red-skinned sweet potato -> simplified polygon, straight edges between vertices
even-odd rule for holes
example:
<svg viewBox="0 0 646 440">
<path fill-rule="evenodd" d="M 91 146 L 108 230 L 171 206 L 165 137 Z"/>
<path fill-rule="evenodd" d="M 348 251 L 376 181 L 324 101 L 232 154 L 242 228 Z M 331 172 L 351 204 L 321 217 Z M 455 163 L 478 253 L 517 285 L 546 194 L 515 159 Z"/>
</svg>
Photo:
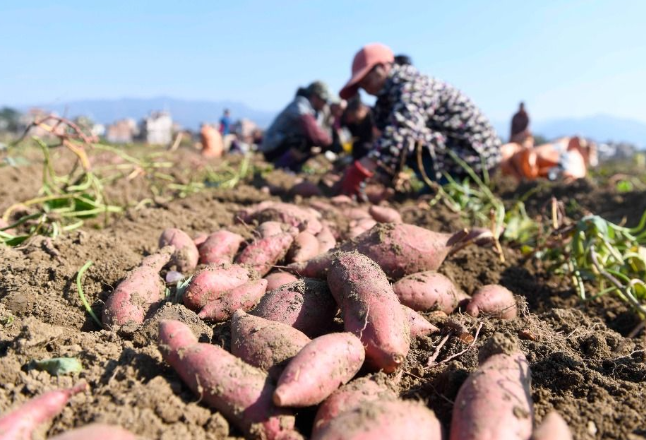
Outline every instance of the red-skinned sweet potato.
<svg viewBox="0 0 646 440">
<path fill-rule="evenodd" d="M 388 377 L 382 373 L 376 374 L 356 379 L 343 386 L 330 395 L 319 407 L 314 422 L 313 431 L 320 430 L 333 419 L 345 412 L 355 410 L 365 403 L 374 401 L 397 400 L 397 394 L 392 390 L 388 384 Z"/>
<path fill-rule="evenodd" d="M 335 251 L 350 252 L 354 250 L 369 257 L 376 262 L 389 277 L 398 279 L 407 275 L 423 271 L 436 270 L 444 260 L 453 246 L 460 244 L 465 235 L 463 231 L 453 234 L 437 233 L 413 225 L 403 224 L 378 224 L 366 232 L 326 254 L 320 255 L 304 263 L 291 263 L 288 268 L 302 276 L 317 278 L 324 278 L 327 270 L 335 257 Z"/>
<path fill-rule="evenodd" d="M 287 255 L 287 261 L 294 262 L 304 262 L 314 257 L 319 254 L 319 242 L 315 236 L 309 232 L 305 231 L 300 233 L 295 237 Z"/>
<path fill-rule="evenodd" d="M 276 221 L 267 221 L 260 224 L 256 229 L 256 231 L 261 238 L 265 238 L 280 234 L 281 233 L 286 232 L 295 237 L 299 234 L 299 230 L 295 227 Z"/>
<path fill-rule="evenodd" d="M 324 224 L 322 229 L 320 233 L 315 237 L 318 241 L 319 245 L 318 254 L 326 253 L 335 247 L 337 243 L 336 239 L 333 233 L 328 226 Z"/>
<path fill-rule="evenodd" d="M 83 382 L 71 388 L 46 392 L 30 400 L 21 406 L 14 410 L 4 414 L 0 418 L 0 438 L 7 440 L 13 440 L 32 439 L 33 433 L 40 425 L 50 421 L 62 411 L 71 397 L 87 389 L 87 384 Z"/>
<path fill-rule="evenodd" d="M 173 245 L 164 248 L 158 253 L 144 258 L 140 266 L 134 269 L 121 281 L 105 303 L 102 318 L 103 325 L 112 326 L 122 326 L 128 324 L 141 324 L 147 316 L 154 312 L 157 306 L 163 299 L 165 288 L 164 280 L 160 277 L 159 272 L 170 260 L 174 250 Z"/>
<path fill-rule="evenodd" d="M 190 330 L 186 325 L 178 321 L 166 320 L 160 322 L 159 335 L 159 346 L 164 358 L 191 389 L 200 397 L 201 401 L 223 413 L 228 419 L 245 432 L 247 436 L 257 438 L 278 439 L 284 431 L 293 431 L 294 418 L 288 410 L 277 408 L 272 401 L 274 386 L 265 372 L 249 365 L 217 346 L 201 343 L 192 343 L 187 335 Z"/>
<path fill-rule="evenodd" d="M 306 230 L 314 234 L 320 232 L 322 226 L 320 222 L 318 213 L 314 214 L 313 212 L 296 205 L 286 203 L 272 202 L 271 204 L 262 206 L 264 204 L 261 203 L 262 208 L 251 211 L 241 217 L 244 221 L 248 223 L 255 220 L 260 223 L 268 221 L 276 221 L 287 225 L 296 227 L 302 231 Z"/>
<path fill-rule="evenodd" d="M 193 238 L 193 241 L 196 246 L 198 249 L 199 251 L 199 247 L 205 242 L 208 237 L 208 234 L 203 233 L 199 233 L 198 235 Z"/>
<path fill-rule="evenodd" d="M 267 291 L 271 291 L 277 289 L 283 285 L 298 281 L 298 277 L 288 272 L 277 271 L 269 274 L 264 277 L 268 282 Z"/>
<path fill-rule="evenodd" d="M 241 235 L 225 230 L 220 230 L 208 236 L 199 248 L 199 264 L 207 264 L 211 263 L 216 264 L 232 263 L 235 256 L 241 244 L 244 240 Z"/>
<path fill-rule="evenodd" d="M 501 319 L 510 320 L 516 318 L 517 314 L 517 304 L 512 292 L 500 285 L 487 285 L 478 289 L 473 295 L 466 307 L 466 312 L 472 316 L 477 317 L 482 314 Z"/>
<path fill-rule="evenodd" d="M 374 205 L 369 208 L 369 213 L 373 219 L 380 223 L 401 223 L 402 219 L 400 213 L 396 210 L 392 208 Z"/>
<path fill-rule="evenodd" d="M 361 220 L 352 221 L 350 225 L 351 227 L 347 234 L 347 239 L 353 239 L 359 236 L 374 227 L 378 223 L 374 219 L 370 218 L 360 219 Z"/>
<path fill-rule="evenodd" d="M 427 336 L 431 334 L 439 332 L 439 329 L 426 320 L 426 319 L 415 311 L 406 306 L 402 305 L 408 319 L 410 331 L 410 336 L 412 340 L 418 337 Z"/>
<path fill-rule="evenodd" d="M 255 307 L 266 291 L 268 281 L 264 279 L 258 279 L 239 286 L 224 294 L 220 297 L 207 303 L 197 315 L 201 318 L 219 322 L 228 320 L 236 310 L 248 311 Z"/>
<path fill-rule="evenodd" d="M 365 350 L 360 340 L 354 335 L 350 333 L 332 333 L 315 338 L 303 348 L 287 365 L 280 376 L 273 398 L 275 404 L 282 407 L 305 407 L 318 404 L 324 400 L 340 386 L 348 382 L 360 369 L 365 359 Z"/>
<path fill-rule="evenodd" d="M 426 271 L 409 275 L 401 279 L 393 284 L 393 290 L 400 300 L 401 303 L 414 310 L 419 311 L 427 311 L 440 310 L 448 314 L 452 313 L 458 306 L 465 294 L 458 289 L 449 278 L 435 271 Z"/>
<path fill-rule="evenodd" d="M 363 404 L 359 407 L 341 414 L 320 429 L 314 431 L 311 440 L 361 440 L 394 439 L 419 440 L 442 440 L 442 431 L 441 426 L 434 413 L 424 405 L 418 402 L 400 400 L 371 401 Z"/>
<path fill-rule="evenodd" d="M 565 420 L 555 411 L 551 411 L 543 420 L 539 426 L 535 430 L 532 437 L 532 440 L 573 440 L 572 434 Z"/>
<path fill-rule="evenodd" d="M 475 439 L 526 440 L 530 438 L 532 431 L 532 411 L 529 365 L 523 353 L 517 351 L 508 353 L 496 353 L 485 359 L 477 370 L 470 375 L 461 387 L 454 402 L 450 436 L 451 440 Z"/>
<path fill-rule="evenodd" d="M 222 265 L 210 264 L 196 271 L 183 297 L 183 302 L 185 306 L 192 310 L 197 311 L 201 310 L 208 302 L 217 299 L 225 293 L 256 278 L 257 274 L 251 269 L 236 264 L 228 265 Z"/>
<path fill-rule="evenodd" d="M 243 310 L 238 310 L 233 315 L 231 322 L 231 353 L 249 364 L 268 372 L 270 377 L 277 380 L 286 365 L 311 339 L 298 330 L 286 324 L 247 314 Z"/>
<path fill-rule="evenodd" d="M 279 234 L 256 240 L 249 244 L 240 254 L 236 259 L 236 263 L 246 265 L 252 268 L 262 276 L 266 274 L 280 261 L 284 258 L 294 240 L 292 235 L 288 233 L 281 233 Z"/>
<path fill-rule="evenodd" d="M 290 325 L 312 338 L 328 332 L 332 325 L 337 309 L 337 305 L 329 290 L 327 285 L 324 281 L 311 279 L 302 279 L 296 282 L 284 285 L 278 289 L 267 293 L 250 313 L 256 316 Z"/>
<path fill-rule="evenodd" d="M 199 253 L 197 247 L 192 239 L 184 232 L 176 228 L 167 228 L 162 233 L 159 240 L 159 247 L 160 249 L 166 246 L 175 246 L 175 251 L 171 258 L 170 264 L 175 265 L 178 271 L 184 273 L 193 271 L 197 266 L 199 258 Z"/>
<path fill-rule="evenodd" d="M 118 426 L 99 423 L 93 423 L 82 427 L 74 429 L 50 438 L 47 440 L 136 440 L 139 438 L 130 432 Z"/>
<path fill-rule="evenodd" d="M 333 263 L 327 275 L 327 279 L 330 290 L 341 309 L 345 330 L 359 336 L 366 349 L 366 363 L 373 368 L 391 372 L 395 370 L 403 363 L 410 346 L 410 331 L 407 316 L 385 275 L 376 263 L 364 255 L 355 252 L 341 254 Z"/>
</svg>

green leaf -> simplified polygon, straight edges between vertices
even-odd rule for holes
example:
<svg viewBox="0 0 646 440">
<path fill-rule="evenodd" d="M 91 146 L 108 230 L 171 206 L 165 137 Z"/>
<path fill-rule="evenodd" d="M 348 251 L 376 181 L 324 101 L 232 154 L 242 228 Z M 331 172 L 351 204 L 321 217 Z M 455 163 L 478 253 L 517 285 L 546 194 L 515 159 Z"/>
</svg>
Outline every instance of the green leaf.
<svg viewBox="0 0 646 440">
<path fill-rule="evenodd" d="M 81 363 L 78 359 L 65 357 L 63 358 L 55 358 L 37 361 L 33 362 L 33 367 L 40 371 L 46 371 L 53 375 L 63 375 L 82 372 L 83 368 Z"/>
</svg>

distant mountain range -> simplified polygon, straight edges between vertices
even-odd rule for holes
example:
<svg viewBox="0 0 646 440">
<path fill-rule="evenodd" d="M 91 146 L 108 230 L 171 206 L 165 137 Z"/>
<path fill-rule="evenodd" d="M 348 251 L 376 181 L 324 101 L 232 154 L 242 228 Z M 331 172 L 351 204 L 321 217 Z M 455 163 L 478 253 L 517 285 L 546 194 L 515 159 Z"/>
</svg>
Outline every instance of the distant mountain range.
<svg viewBox="0 0 646 440">
<path fill-rule="evenodd" d="M 185 100 L 168 97 L 157 97 L 148 99 L 128 98 L 113 100 L 102 99 L 73 101 L 52 105 L 42 105 L 38 107 L 72 117 L 83 115 L 91 117 L 94 121 L 106 124 L 122 118 L 133 118 L 138 120 L 156 110 L 168 110 L 174 119 L 186 128 L 197 129 L 202 121 L 211 122 L 218 121 L 224 109 L 229 107 L 233 119 L 246 118 L 253 121 L 263 128 L 268 126 L 277 112 L 256 110 L 242 103 L 230 101 L 215 101 Z M 570 135 L 580 135 L 594 139 L 600 142 L 611 141 L 632 143 L 641 148 L 646 148 L 646 123 L 640 121 L 606 115 L 597 115 L 583 118 L 562 118 L 533 122 L 531 127 L 533 132 L 549 139 Z M 494 122 L 494 126 L 504 139 L 508 136 L 509 122 Z M 26 110 L 30 107 L 24 106 L 20 110 Z"/>
<path fill-rule="evenodd" d="M 55 112 L 68 117 L 87 116 L 97 123 L 108 124 L 123 118 L 132 118 L 138 121 L 152 111 L 164 110 L 169 112 L 174 120 L 186 128 L 197 129 L 202 122 L 217 122 L 223 114 L 224 109 L 230 109 L 232 120 L 243 118 L 250 119 L 261 127 L 269 126 L 276 112 L 259 111 L 251 108 L 242 103 L 230 101 L 213 101 L 185 100 L 167 97 L 157 97 L 148 99 L 128 98 L 113 100 L 102 99 L 73 101 L 51 105 L 24 106 L 19 110 L 24 111 L 32 107 L 36 107 Z"/>
<path fill-rule="evenodd" d="M 564 136 L 580 135 L 601 142 L 611 141 L 618 142 L 629 142 L 640 148 L 646 148 L 646 123 L 635 120 L 600 114 L 598 115 L 580 118 L 563 118 L 532 122 L 530 127 L 533 133 L 540 135 L 548 139 L 552 139 Z M 499 135 L 506 139 L 509 134 L 509 123 L 496 122 L 494 125 Z"/>
</svg>

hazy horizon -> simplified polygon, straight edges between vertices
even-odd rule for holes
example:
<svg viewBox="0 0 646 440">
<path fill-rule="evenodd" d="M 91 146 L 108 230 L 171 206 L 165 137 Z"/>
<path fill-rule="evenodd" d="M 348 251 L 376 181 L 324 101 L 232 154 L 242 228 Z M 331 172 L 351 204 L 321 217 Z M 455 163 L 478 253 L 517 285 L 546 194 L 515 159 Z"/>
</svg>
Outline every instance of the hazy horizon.
<svg viewBox="0 0 646 440">
<path fill-rule="evenodd" d="M 0 74 L 0 105 L 16 106 L 53 104 L 75 100 L 137 98 L 172 96 L 178 99 L 239 102 L 259 111 L 278 112 L 291 98 L 297 87 L 320 78 L 336 92 L 348 78 L 353 54 L 363 45 L 376 40 L 391 46 L 395 52 L 409 54 L 420 71 L 454 84 L 472 98 L 492 121 L 508 120 L 521 100 L 525 101 L 535 121 L 566 117 L 579 118 L 600 114 L 646 122 L 646 91 L 642 84 L 646 75 L 646 56 L 641 29 L 646 3 L 635 0 L 622 2 L 570 0 L 524 4 L 508 0 L 493 3 L 466 0 L 457 4 L 405 1 L 393 9 L 391 2 L 359 0 L 352 2 L 244 1 L 232 3 L 197 1 L 181 5 L 166 0 L 153 3 L 115 1 L 108 4 L 70 0 L 53 3 L 37 0 L 25 5 L 7 3 L 0 5 L 0 58 L 7 61 Z"/>
</svg>

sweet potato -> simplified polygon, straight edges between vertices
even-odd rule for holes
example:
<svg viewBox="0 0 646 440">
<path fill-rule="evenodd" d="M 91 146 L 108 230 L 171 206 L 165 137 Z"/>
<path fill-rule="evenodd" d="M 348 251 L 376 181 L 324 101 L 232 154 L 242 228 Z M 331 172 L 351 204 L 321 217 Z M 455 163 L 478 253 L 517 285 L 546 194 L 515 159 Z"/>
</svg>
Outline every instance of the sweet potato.
<svg viewBox="0 0 646 440">
<path fill-rule="evenodd" d="M 193 238 L 193 241 L 196 246 L 198 249 L 199 251 L 200 246 L 205 242 L 208 237 L 208 234 L 203 233 L 199 233 L 198 235 Z"/>
<path fill-rule="evenodd" d="M 402 305 L 403 310 L 404 310 L 408 319 L 409 326 L 410 330 L 410 336 L 412 340 L 418 337 L 427 336 L 431 334 L 439 332 L 439 329 L 426 320 L 426 319 L 415 311 L 406 306 Z"/>
<path fill-rule="evenodd" d="M 233 315 L 231 322 L 231 353 L 249 364 L 268 372 L 270 377 L 277 380 L 286 365 L 311 339 L 298 330 L 286 324 L 247 314 L 243 310 L 238 310 Z"/>
<path fill-rule="evenodd" d="M 378 401 L 367 402 L 356 408 L 342 413 L 320 429 L 314 431 L 311 440 L 361 440 L 394 439 L 419 440 L 442 440 L 442 431 L 441 426 L 434 413 L 424 405 L 418 402 L 399 400 Z"/>
<path fill-rule="evenodd" d="M 288 272 L 277 271 L 269 274 L 264 277 L 268 282 L 267 291 L 271 291 L 276 289 L 283 285 L 298 281 L 298 277 Z"/>
<path fill-rule="evenodd" d="M 323 226 L 322 230 L 315 236 L 319 244 L 318 254 L 326 253 L 327 252 L 334 248 L 337 244 L 336 238 L 328 226 L 324 225 Z"/>
<path fill-rule="evenodd" d="M 332 420 L 342 413 L 354 410 L 360 407 L 364 403 L 376 401 L 393 400 L 397 399 L 397 395 L 388 385 L 388 377 L 382 373 L 376 374 L 356 379 L 348 383 L 332 393 L 319 407 L 313 425 L 313 431 L 320 430 Z"/>
<path fill-rule="evenodd" d="M 128 324 L 141 324 L 147 316 L 154 312 L 158 304 L 162 301 L 165 289 L 164 280 L 160 277 L 159 272 L 170 260 L 174 250 L 173 245 L 164 248 L 158 253 L 144 258 L 140 266 L 134 269 L 121 281 L 105 303 L 102 318 L 104 324 L 110 326 L 120 326 Z"/>
<path fill-rule="evenodd" d="M 248 311 L 254 308 L 266 291 L 268 281 L 264 279 L 258 279 L 239 286 L 224 294 L 220 297 L 207 303 L 197 315 L 201 318 L 219 322 L 228 320 L 236 310 Z"/>
<path fill-rule="evenodd" d="M 319 254 L 319 242 L 314 235 L 306 231 L 300 233 L 295 237 L 287 255 L 287 260 L 291 262 L 304 262 L 314 257 Z"/>
<path fill-rule="evenodd" d="M 352 207 L 347 207 L 342 211 L 345 217 L 351 220 L 372 219 L 371 215 L 364 208 Z"/>
<path fill-rule="evenodd" d="M 403 224 L 378 224 L 371 229 L 352 240 L 345 243 L 337 249 L 318 256 L 304 263 L 291 263 L 288 268 L 302 276 L 318 278 L 324 278 L 329 266 L 335 257 L 334 251 L 349 252 L 354 250 L 369 257 L 379 265 L 388 277 L 396 279 L 415 273 L 424 271 L 435 270 L 440 266 L 454 245 L 459 245 L 465 234 L 462 230 L 454 235 L 434 232 L 416 226 Z"/>
<path fill-rule="evenodd" d="M 280 222 L 274 221 L 267 221 L 262 223 L 256 228 L 256 232 L 259 234 L 260 238 L 266 238 L 272 236 L 277 235 L 283 232 L 287 232 L 294 237 L 297 236 L 300 231 L 295 227 Z"/>
<path fill-rule="evenodd" d="M 403 362 L 409 350 L 410 340 L 408 318 L 385 275 L 376 263 L 364 255 L 354 252 L 341 254 L 333 263 L 327 275 L 327 279 L 330 290 L 341 309 L 345 330 L 359 336 L 366 349 L 367 364 L 373 368 L 383 370 L 388 373 L 397 369 Z"/>
<path fill-rule="evenodd" d="M 378 223 L 374 219 L 370 218 L 361 219 L 356 221 L 351 221 L 351 227 L 347 235 L 347 239 L 353 239 L 359 236 L 374 227 Z"/>
<path fill-rule="evenodd" d="M 322 190 L 315 183 L 305 180 L 297 183 L 290 189 L 290 194 L 298 195 L 304 197 L 322 196 Z"/>
<path fill-rule="evenodd" d="M 5 414 L 0 417 L 0 438 L 7 440 L 17 439 L 15 440 L 30 439 L 33 437 L 33 433 L 40 425 L 50 421 L 62 411 L 71 397 L 87 389 L 87 384 L 84 382 L 68 389 L 56 390 L 47 392 L 30 400 L 16 409 Z"/>
<path fill-rule="evenodd" d="M 530 388 L 530 375 L 528 363 L 523 353 L 516 351 L 508 353 L 496 353 L 485 359 L 477 370 L 470 375 L 461 387 L 455 400 L 452 417 L 450 436 L 450 440 L 476 439 L 525 440 L 530 438 L 532 431 L 532 408 Z"/>
<path fill-rule="evenodd" d="M 136 440 L 139 438 L 130 432 L 118 426 L 99 423 L 94 423 L 68 431 L 59 435 L 50 438 L 47 440 Z"/>
<path fill-rule="evenodd" d="M 253 270 L 236 264 L 228 265 L 222 265 L 210 264 L 196 271 L 183 297 L 183 302 L 185 306 L 194 311 L 199 311 L 205 306 L 207 302 L 215 300 L 227 292 L 256 278 L 257 274 Z"/>
<path fill-rule="evenodd" d="M 268 221 L 275 221 L 287 224 L 287 225 L 296 227 L 302 231 L 306 230 L 314 234 L 320 232 L 322 226 L 319 219 L 320 217 L 319 213 L 314 214 L 313 212 L 292 204 L 276 202 L 272 202 L 271 204 L 263 206 L 262 209 L 256 209 L 241 218 L 248 223 L 255 220 L 260 223 Z"/>
<path fill-rule="evenodd" d="M 160 249 L 166 246 L 175 246 L 175 251 L 171 258 L 170 264 L 175 265 L 178 271 L 184 273 L 193 271 L 197 266 L 199 258 L 199 253 L 197 247 L 192 239 L 184 232 L 176 228 L 167 228 L 162 233 L 159 240 L 159 247 Z"/>
<path fill-rule="evenodd" d="M 212 263 L 217 264 L 232 263 L 235 256 L 241 244 L 244 240 L 241 235 L 225 230 L 220 230 L 208 236 L 199 248 L 199 264 L 206 264 Z"/>
<path fill-rule="evenodd" d="M 195 343 L 186 335 L 191 331 L 186 325 L 178 321 L 166 320 L 160 322 L 159 333 L 159 346 L 164 358 L 193 392 L 200 396 L 201 401 L 222 413 L 249 436 L 271 439 L 278 438 L 283 431 L 294 430 L 294 417 L 288 410 L 277 408 L 272 401 L 274 386 L 266 373 L 242 361 L 218 346 L 201 343 Z"/>
<path fill-rule="evenodd" d="M 262 276 L 268 273 L 278 262 L 284 258 L 294 240 L 293 236 L 288 233 L 282 233 L 257 240 L 247 246 L 236 259 L 236 263 L 240 264 L 244 264 L 251 267 L 255 270 Z"/>
<path fill-rule="evenodd" d="M 478 289 L 473 295 L 466 307 L 466 312 L 472 316 L 477 317 L 481 314 L 489 315 L 501 319 L 509 320 L 514 319 L 517 315 L 517 304 L 512 292 L 500 285 L 487 285 Z"/>
<path fill-rule="evenodd" d="M 337 311 L 337 305 L 329 290 L 327 285 L 324 281 L 311 279 L 302 279 L 296 282 L 284 285 L 278 289 L 267 293 L 250 313 L 256 316 L 290 325 L 311 337 L 316 337 L 329 331 Z"/>
<path fill-rule="evenodd" d="M 380 223 L 401 223 L 402 219 L 400 213 L 396 210 L 392 208 L 374 205 L 372 205 L 368 211 L 371 216 L 375 220 Z"/>
<path fill-rule="evenodd" d="M 541 423 L 535 430 L 532 437 L 532 440 L 572 440 L 573 438 L 572 434 L 567 424 L 559 414 L 558 412 L 552 411 L 545 417 Z"/>
<path fill-rule="evenodd" d="M 315 338 L 303 348 L 287 365 L 280 376 L 273 398 L 274 403 L 278 406 L 303 407 L 319 404 L 340 386 L 352 379 L 361 367 L 365 359 L 365 350 L 360 340 L 354 335 L 350 333 L 332 333 Z"/>
<path fill-rule="evenodd" d="M 427 311 L 440 310 L 448 314 L 452 313 L 458 306 L 459 302 L 463 299 L 464 295 L 453 283 L 449 278 L 435 271 L 427 271 L 409 275 L 401 279 L 393 284 L 393 290 L 400 300 L 401 303 L 417 311 Z"/>
</svg>

